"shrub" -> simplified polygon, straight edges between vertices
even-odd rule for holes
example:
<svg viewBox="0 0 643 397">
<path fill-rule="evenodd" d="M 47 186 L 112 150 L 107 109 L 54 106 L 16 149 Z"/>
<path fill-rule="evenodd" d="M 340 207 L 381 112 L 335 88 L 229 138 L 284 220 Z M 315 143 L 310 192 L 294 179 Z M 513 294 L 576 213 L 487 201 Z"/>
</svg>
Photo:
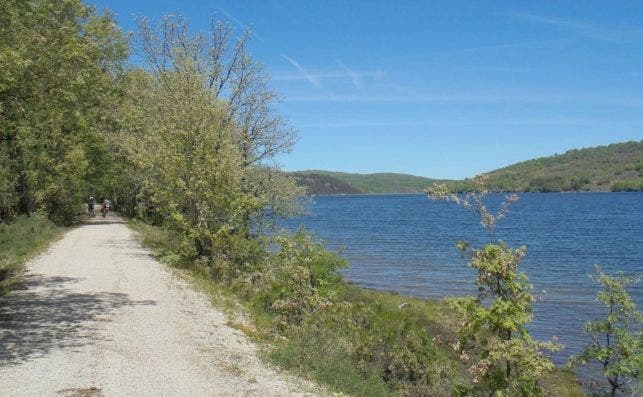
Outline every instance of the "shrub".
<svg viewBox="0 0 643 397">
<path fill-rule="evenodd" d="M 470 266 L 478 273 L 475 281 L 479 292 L 476 297 L 452 298 L 447 301 L 462 319 L 458 331 L 458 338 L 453 347 L 460 355 L 461 360 L 468 365 L 473 384 L 470 389 L 461 389 L 462 393 L 497 395 L 542 395 L 542 390 L 536 382 L 543 379 L 554 370 L 554 365 L 542 351 L 560 349 L 555 343 L 543 343 L 532 340 L 526 325 L 531 321 L 533 310 L 533 299 L 526 275 L 519 271 L 519 265 L 526 252 L 525 248 L 512 249 L 501 241 L 495 240 L 493 235 L 497 222 L 507 216 L 510 205 L 519 198 L 515 195 L 509 195 L 497 213 L 492 213 L 485 204 L 485 198 L 488 192 L 485 177 L 476 177 L 473 182 L 477 189 L 463 197 L 451 193 L 446 185 L 436 185 L 427 192 L 431 198 L 452 201 L 475 212 L 479 217 L 480 223 L 488 233 L 489 243 L 479 248 L 473 248 L 466 242 L 459 242 L 456 246 L 470 257 Z"/>
<path fill-rule="evenodd" d="M 370 372 L 374 372 L 393 388 L 398 390 L 402 395 L 429 396 L 451 395 L 451 391 L 455 385 L 459 383 L 458 368 L 453 357 L 449 357 L 446 352 L 435 344 L 426 328 L 419 324 L 419 318 L 405 309 L 390 310 L 377 303 L 361 308 L 361 321 L 354 322 L 357 329 L 355 353 L 359 367 L 366 375 Z"/>
<path fill-rule="evenodd" d="M 247 238 L 246 236 L 238 234 L 222 234 L 212 241 L 212 253 L 210 275 L 213 279 L 222 282 L 228 286 L 232 285 L 234 281 L 248 274 L 261 267 L 267 256 L 266 241 L 261 238 Z"/>
<path fill-rule="evenodd" d="M 593 341 L 585 348 L 581 354 L 570 358 L 570 366 L 586 365 L 590 362 L 598 363 L 602 368 L 604 381 L 593 382 L 599 392 L 612 396 L 616 396 L 617 392 L 628 393 L 636 396 L 641 391 L 640 378 L 642 374 L 643 362 L 643 331 L 641 327 L 643 320 L 643 314 L 636 309 L 636 305 L 627 292 L 625 288 L 635 285 L 640 281 L 640 277 L 629 277 L 622 274 L 611 276 L 605 274 L 597 265 L 595 280 L 602 288 L 597 294 L 597 301 L 604 305 L 607 313 L 604 319 L 587 322 L 585 326 L 585 332 L 591 336 Z"/>
<path fill-rule="evenodd" d="M 280 235 L 268 251 L 264 241 L 229 236 L 219 241 L 221 253 L 212 257 L 198 257 L 191 264 L 179 263 L 199 273 L 199 278 L 213 296 L 232 294 L 234 301 L 246 307 L 254 326 L 252 336 L 270 341 L 269 358 L 283 368 L 293 369 L 307 377 L 311 377 L 335 390 L 358 396 L 432 396 L 471 395 L 471 384 L 466 368 L 449 345 L 456 336 L 454 317 L 449 308 L 441 302 L 366 290 L 346 285 L 337 270 L 346 263 L 335 254 L 330 253 L 301 231 L 293 236 Z M 144 233 L 144 243 L 155 248 L 160 255 L 171 256 L 180 239 L 175 233 L 133 221 L 132 226 Z M 555 391 L 552 395 L 568 395 L 560 391 L 574 381 L 567 377 Z"/>
<path fill-rule="evenodd" d="M 626 180 L 622 180 L 617 182 L 613 184 L 611 190 L 614 192 L 640 191 L 643 190 L 643 181 Z"/>
<path fill-rule="evenodd" d="M 261 291 L 255 299 L 260 302 L 264 309 L 276 315 L 275 325 L 280 329 L 300 325 L 306 314 L 315 314 L 338 301 L 339 294 L 344 286 L 342 279 L 337 270 L 347 263 L 337 255 L 324 249 L 321 244 L 313 241 L 310 236 L 300 231 L 291 237 L 280 236 L 276 238 L 276 244 L 280 247 L 268 263 L 261 281 Z"/>
</svg>

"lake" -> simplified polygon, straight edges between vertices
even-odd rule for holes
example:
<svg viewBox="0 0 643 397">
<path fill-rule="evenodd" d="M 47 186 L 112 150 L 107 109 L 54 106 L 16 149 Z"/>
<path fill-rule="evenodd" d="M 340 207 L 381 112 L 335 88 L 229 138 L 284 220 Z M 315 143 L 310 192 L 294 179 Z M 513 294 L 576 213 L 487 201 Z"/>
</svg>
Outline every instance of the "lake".
<svg viewBox="0 0 643 397">
<path fill-rule="evenodd" d="M 643 274 L 643 193 L 524 193 L 513 205 L 507 218 L 499 223 L 494 235 L 512 246 L 526 245 L 528 250 L 521 267 L 527 273 L 539 300 L 535 305 L 534 319 L 530 328 L 537 339 L 544 340 L 556 336 L 566 347 L 565 351 L 555 354 L 554 359 L 559 365 L 572 353 L 577 353 L 588 340 L 582 332 L 584 322 L 601 314 L 602 307 L 595 302 L 596 286 L 590 278 L 596 264 L 600 264 L 607 273 L 622 271 L 627 274 Z M 475 294 L 474 273 L 454 244 L 460 239 L 482 244 L 486 239 L 486 235 L 475 214 L 450 203 L 432 201 L 423 194 L 411 195 L 370 195 L 316 196 L 307 207 L 308 213 L 298 218 L 284 221 L 283 227 L 293 230 L 302 225 L 324 242 L 332 250 L 340 251 L 350 264 L 343 272 L 347 280 L 363 287 L 422 297 L 440 298 L 446 296 Z M 643 287 L 630 291 L 639 308 L 643 302 Z M 489 196 L 490 208 L 495 210 L 505 195 L 496 194 Z"/>
</svg>

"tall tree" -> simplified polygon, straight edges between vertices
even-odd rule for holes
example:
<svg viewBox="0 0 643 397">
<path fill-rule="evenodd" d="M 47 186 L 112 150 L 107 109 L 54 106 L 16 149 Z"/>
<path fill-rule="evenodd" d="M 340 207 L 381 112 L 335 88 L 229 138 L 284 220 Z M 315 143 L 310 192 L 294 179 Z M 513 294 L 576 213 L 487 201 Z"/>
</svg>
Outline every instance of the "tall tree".
<svg viewBox="0 0 643 397">
<path fill-rule="evenodd" d="M 0 216 L 6 219 L 20 212 L 30 214 L 38 208 L 48 212 L 52 218 L 65 223 L 70 222 L 78 207 L 81 197 L 87 193 L 88 180 L 93 174 L 94 163 L 104 154 L 101 135 L 117 98 L 117 80 L 128 51 L 126 40 L 109 15 L 97 15 L 92 8 L 77 0 L 41 0 L 33 1 L 7 0 L 0 3 L 0 166 Z"/>
<path fill-rule="evenodd" d="M 220 123 L 225 115 L 225 107 L 202 86 L 203 81 L 196 70 L 191 73 L 185 70 L 181 74 L 169 71 L 158 74 L 140 71 L 132 73 L 129 79 L 127 107 L 123 108 L 127 116 L 127 125 L 120 140 L 124 152 L 136 170 L 135 178 L 140 184 L 141 199 L 140 203 L 148 213 L 160 217 L 163 222 L 187 238 L 183 253 L 190 257 L 197 255 L 209 255 L 213 239 L 229 232 L 240 226 L 239 218 L 247 211 L 255 211 L 259 204 L 245 197 L 240 189 L 242 159 L 233 141 L 231 130 Z M 190 65 L 180 64 L 187 69 Z"/>
<path fill-rule="evenodd" d="M 181 255 L 187 258 L 216 255 L 218 243 L 232 236 L 249 237 L 252 220 L 262 219 L 266 211 L 287 212 L 296 202 L 299 191 L 294 182 L 272 164 L 271 159 L 290 148 L 294 139 L 293 132 L 271 108 L 276 96 L 268 89 L 267 79 L 258 63 L 252 60 L 246 51 L 247 33 L 234 41 L 229 25 L 213 22 L 210 35 L 190 33 L 186 21 L 177 17 L 166 17 L 157 29 L 147 20 L 140 20 L 138 39 L 146 64 L 145 69 L 129 71 L 123 108 L 122 133 L 119 139 L 119 155 L 123 160 L 123 172 L 118 184 L 126 189 L 118 201 L 132 201 L 131 194 L 139 211 L 179 232 L 184 237 Z"/>
<path fill-rule="evenodd" d="M 247 31 L 237 38 L 229 24 L 213 20 L 209 32 L 191 34 L 186 20 L 181 17 L 166 17 L 157 29 L 145 19 L 139 21 L 139 35 L 141 47 L 148 65 L 163 80 L 169 70 L 187 80 L 199 75 L 200 82 L 210 95 L 221 103 L 226 111 L 220 121 L 221 127 L 231 130 L 233 140 L 240 153 L 242 173 L 241 187 L 244 192 L 252 195 L 274 211 L 290 210 L 301 191 L 295 187 L 295 182 L 272 164 L 276 156 L 291 150 L 296 138 L 295 132 L 273 108 L 279 97 L 269 88 L 269 79 L 262 66 L 250 56 L 247 47 L 251 34 Z M 186 67 L 186 59 L 190 59 L 190 66 Z M 247 228 L 249 219 L 245 219 Z"/>
</svg>

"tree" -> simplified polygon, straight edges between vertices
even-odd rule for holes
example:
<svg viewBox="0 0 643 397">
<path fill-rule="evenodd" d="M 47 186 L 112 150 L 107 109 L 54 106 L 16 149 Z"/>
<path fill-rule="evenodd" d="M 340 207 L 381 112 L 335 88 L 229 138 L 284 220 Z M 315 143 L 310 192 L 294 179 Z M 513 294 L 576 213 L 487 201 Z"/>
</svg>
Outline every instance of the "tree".
<svg viewBox="0 0 643 397">
<path fill-rule="evenodd" d="M 480 223 L 487 232 L 489 243 L 480 248 L 472 248 L 468 242 L 458 242 L 457 247 L 468 255 L 471 267 L 477 271 L 476 283 L 479 292 L 477 297 L 451 298 L 447 302 L 462 317 L 457 340 L 452 346 L 460 353 L 460 358 L 468 364 L 474 387 L 469 391 L 475 395 L 532 395 L 540 393 L 537 381 L 555 368 L 542 351 L 559 349 L 557 344 L 539 342 L 532 339 L 526 327 L 533 314 L 533 298 L 527 276 L 517 270 L 526 251 L 524 247 L 512 249 L 503 242 L 494 239 L 494 232 L 497 222 L 507 215 L 511 204 L 519 198 L 515 195 L 509 195 L 496 214 L 490 212 L 485 203 L 486 177 L 475 177 L 472 182 L 476 190 L 463 196 L 451 193 L 446 185 L 437 184 L 426 191 L 432 199 L 452 201 L 475 212 L 480 218 Z"/>
<path fill-rule="evenodd" d="M 621 273 L 614 276 L 606 275 L 598 265 L 594 279 L 602 288 L 597 294 L 597 301 L 603 304 L 607 310 L 607 315 L 604 319 L 591 321 L 585 323 L 585 332 L 591 336 L 592 341 L 579 355 L 570 357 L 570 366 L 586 365 L 592 362 L 598 363 L 602 368 L 602 372 L 607 384 L 603 382 L 598 382 L 599 390 L 611 396 L 616 396 L 617 392 L 628 393 L 635 396 L 641 391 L 640 378 L 643 365 L 643 330 L 641 326 L 643 319 L 643 313 L 637 310 L 635 304 L 625 289 L 635 285 L 640 281 L 640 277 L 628 277 Z"/>
<path fill-rule="evenodd" d="M 122 33 L 115 25 L 110 15 L 96 15 L 91 7 L 85 6 L 80 0 L 39 0 L 30 2 L 7 0 L 0 4 L 0 164 L 0 215 L 4 221 L 20 213 L 30 214 L 39 209 L 46 211 L 51 218 L 68 224 L 76 212 L 81 199 L 87 192 L 88 182 L 95 174 L 93 165 L 105 154 L 102 135 L 109 127 L 109 121 L 118 98 L 118 80 L 128 49 Z"/>
<path fill-rule="evenodd" d="M 249 239 L 251 222 L 271 212 L 285 213 L 296 204 L 299 191 L 292 179 L 268 162 L 273 157 L 292 146 L 292 132 L 270 108 L 275 97 L 267 88 L 260 66 L 251 59 L 246 50 L 247 34 L 230 47 L 231 31 L 227 25 L 213 22 L 210 35 L 191 34 L 185 19 L 167 16 L 157 30 L 146 20 L 140 20 L 139 36 L 142 53 L 147 63 L 145 69 L 129 71 L 126 81 L 126 96 L 122 108 L 121 133 L 117 141 L 117 158 L 122 159 L 122 171 L 116 181 L 119 202 L 125 202 L 142 214 L 175 230 L 183 239 L 179 254 L 185 259 L 216 257 L 232 235 Z"/>
<path fill-rule="evenodd" d="M 150 68 L 162 83 L 169 76 L 178 75 L 187 80 L 197 78 L 200 84 L 219 105 L 222 117 L 218 120 L 220 129 L 228 129 L 241 157 L 241 188 L 243 192 L 251 195 L 273 211 L 290 210 L 302 191 L 296 187 L 294 180 L 283 173 L 271 163 L 277 155 L 291 151 L 296 139 L 296 132 L 273 110 L 278 97 L 269 87 L 269 79 L 262 66 L 249 55 L 247 47 L 251 35 L 248 30 L 235 39 L 232 29 L 229 24 L 213 20 L 209 33 L 190 34 L 187 20 L 181 17 L 167 16 L 157 29 L 146 19 L 139 20 L 139 36 L 143 54 Z M 244 229 L 248 229 L 251 220 L 249 215 L 245 220 Z"/>
<path fill-rule="evenodd" d="M 182 253 L 188 257 L 210 254 L 212 240 L 239 227 L 242 215 L 257 210 L 260 204 L 243 195 L 240 189 L 241 171 L 241 158 L 234 144 L 231 131 L 220 123 L 225 114 L 225 108 L 203 88 L 196 73 L 185 79 L 186 71 L 181 75 L 169 71 L 160 76 L 140 72 L 133 75 L 128 91 L 128 107 L 123 109 L 127 115 L 128 125 L 119 141 L 129 160 L 135 167 L 134 179 L 140 184 L 140 191 L 143 196 L 140 204 L 145 212 L 159 216 L 162 222 L 186 238 Z"/>
</svg>

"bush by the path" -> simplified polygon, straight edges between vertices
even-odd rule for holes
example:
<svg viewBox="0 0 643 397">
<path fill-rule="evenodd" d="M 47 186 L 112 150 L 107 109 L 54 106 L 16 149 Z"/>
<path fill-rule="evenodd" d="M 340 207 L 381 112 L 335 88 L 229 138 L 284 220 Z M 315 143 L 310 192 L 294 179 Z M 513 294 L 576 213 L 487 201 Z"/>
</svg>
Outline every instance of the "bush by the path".
<svg viewBox="0 0 643 397">
<path fill-rule="evenodd" d="M 342 392 L 357 396 L 452 396 L 456 390 L 466 390 L 472 380 L 452 347 L 457 329 L 456 319 L 443 302 L 402 296 L 384 292 L 369 291 L 346 284 L 336 271 L 346 262 L 303 233 L 279 237 L 274 244 L 275 250 L 267 250 L 267 243 L 255 240 L 236 241 L 219 255 L 194 261 L 186 260 L 176 253 L 180 248 L 180 240 L 169 230 L 134 221 L 130 224 L 140 233 L 144 244 L 154 249 L 162 260 L 176 266 L 189 269 L 206 291 L 215 296 L 226 296 L 228 300 L 241 305 L 253 324 L 239 326 L 246 334 L 270 344 L 266 358 L 279 365 Z M 582 395 L 570 372 L 556 371 L 543 387 L 550 395 L 565 396 Z"/>
</svg>

